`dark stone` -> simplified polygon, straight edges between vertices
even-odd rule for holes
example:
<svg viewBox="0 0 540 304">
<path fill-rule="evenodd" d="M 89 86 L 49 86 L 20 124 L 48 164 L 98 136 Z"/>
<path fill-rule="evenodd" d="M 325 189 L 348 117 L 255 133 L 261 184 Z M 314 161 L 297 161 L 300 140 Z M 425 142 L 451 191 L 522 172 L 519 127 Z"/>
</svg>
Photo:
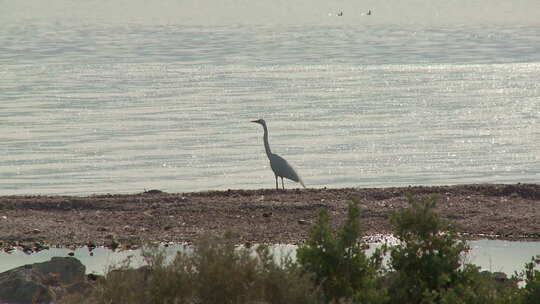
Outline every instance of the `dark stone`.
<svg viewBox="0 0 540 304">
<path fill-rule="evenodd" d="M 91 273 L 87 275 L 87 278 L 92 281 L 96 281 L 102 276 L 97 275 L 93 273 Z"/>
<path fill-rule="evenodd" d="M 70 292 L 81 292 L 88 289 L 91 285 L 86 280 L 85 271 L 85 267 L 79 260 L 69 257 L 53 257 L 50 261 L 22 266 L 0 273 L 0 303 L 51 303 L 57 301 Z"/>
<path fill-rule="evenodd" d="M 156 189 L 152 189 L 150 190 L 144 191 L 144 194 L 163 194 L 164 192 L 160 190 Z"/>
</svg>

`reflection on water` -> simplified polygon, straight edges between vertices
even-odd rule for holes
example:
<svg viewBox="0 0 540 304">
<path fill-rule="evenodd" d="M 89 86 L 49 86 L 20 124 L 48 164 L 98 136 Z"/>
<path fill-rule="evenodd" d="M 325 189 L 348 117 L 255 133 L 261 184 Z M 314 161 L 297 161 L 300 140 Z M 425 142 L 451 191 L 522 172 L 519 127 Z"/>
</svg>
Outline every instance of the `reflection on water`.
<svg viewBox="0 0 540 304">
<path fill-rule="evenodd" d="M 273 178 L 262 147 L 261 130 L 248 121 L 264 117 L 268 123 L 272 148 L 297 168 L 308 187 L 371 187 L 444 184 L 538 182 L 540 175 L 540 44 L 537 13 L 540 1 L 525 0 L 515 7 L 502 0 L 465 1 L 402 0 L 376 1 L 345 1 L 343 17 L 329 18 L 328 13 L 338 10 L 328 1 L 248 1 L 182 1 L 166 0 L 150 4 L 145 1 L 27 1 L 4 1 L 0 16 L 0 144 L 0 195 L 25 194 L 82 194 L 140 192 L 146 189 L 160 189 L 171 192 L 272 187 Z M 365 18 L 352 12 L 365 12 L 372 8 L 373 15 Z"/>
<path fill-rule="evenodd" d="M 322 65 L 222 66 L 187 66 L 181 62 L 157 63 L 86 65 L 51 65 L 43 71 L 41 65 L 12 66 L 4 69 L 0 91 L 5 95 L 0 113 L 2 124 L 0 159 L 0 195 L 25 194 L 83 194 L 141 192 L 145 189 L 159 189 L 169 192 L 181 192 L 272 187 L 273 176 L 264 153 L 261 130 L 248 121 L 264 117 L 268 124 L 272 149 L 296 167 L 308 187 L 370 187 L 478 183 L 536 183 L 540 175 L 540 111 L 540 64 L 463 65 L 417 64 L 367 66 L 363 63 Z"/>
<path fill-rule="evenodd" d="M 55 248 L 28 255 L 18 250 L 9 254 L 4 252 L 0 253 L 0 272 L 4 271 L 27 264 L 47 261 L 54 256 L 68 256 L 68 253 L 73 252 L 75 257 L 81 261 L 86 267 L 87 273 L 103 274 L 110 267 L 118 264 L 129 258 L 132 265 L 136 267 L 144 264 L 141 254 L 141 250 L 112 251 L 105 248 L 94 248 L 92 257 L 88 248 L 81 248 L 74 250 L 59 248 Z M 531 257 L 540 254 L 540 242 L 517 242 L 494 240 L 479 240 L 475 241 L 470 241 L 471 251 L 466 262 L 478 265 L 484 270 L 505 272 L 510 275 L 517 271 L 523 270 L 525 263 L 529 262 Z M 272 248 L 274 255 L 277 257 L 287 254 L 294 259 L 296 247 L 295 245 L 274 245 Z M 172 257 L 179 251 L 191 250 L 188 246 L 182 245 L 170 245 L 166 247 L 162 246 L 160 248 L 165 251 L 167 256 Z M 368 252 L 372 252 L 381 243 L 372 243 Z"/>
</svg>

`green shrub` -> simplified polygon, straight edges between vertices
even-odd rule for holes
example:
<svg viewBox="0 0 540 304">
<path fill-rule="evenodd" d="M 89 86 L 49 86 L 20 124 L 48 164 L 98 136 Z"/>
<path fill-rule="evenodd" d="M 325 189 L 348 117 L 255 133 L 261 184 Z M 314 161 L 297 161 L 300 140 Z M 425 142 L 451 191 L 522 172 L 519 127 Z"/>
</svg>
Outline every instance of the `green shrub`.
<svg viewBox="0 0 540 304">
<path fill-rule="evenodd" d="M 381 265 L 382 255 L 378 250 L 371 258 L 366 257 L 365 250 L 369 247 L 361 241 L 360 212 L 357 202 L 349 203 L 349 208 L 347 218 L 340 230 L 336 233 L 332 230 L 328 213 L 325 209 L 321 210 L 317 221 L 310 231 L 309 238 L 304 245 L 300 246 L 297 251 L 298 262 L 305 271 L 313 275 L 314 282 L 323 291 L 326 302 L 336 302 L 353 299 L 359 303 L 370 303 L 384 297 L 384 293 L 377 286 L 379 280 L 377 275 Z"/>
<path fill-rule="evenodd" d="M 192 253 L 178 252 L 172 261 L 167 264 L 163 251 L 155 249 L 145 249 L 144 254 L 147 266 L 133 270 L 129 265 L 129 261 L 108 272 L 105 277 L 97 285 L 92 296 L 87 299 L 87 303 L 128 303 L 132 304 L 145 303 L 203 303 L 207 304 L 218 303 L 270 303 L 274 304 L 297 303 L 319 303 L 320 295 L 315 291 L 312 283 L 288 257 L 283 257 L 281 263 L 274 262 L 274 257 L 266 246 L 259 246 L 254 252 L 250 249 L 237 247 L 229 236 L 224 238 L 204 238 L 195 244 Z"/>
<path fill-rule="evenodd" d="M 524 281 L 525 287 L 519 290 L 519 295 L 515 297 L 520 300 L 515 303 L 528 304 L 536 304 L 540 303 L 540 271 L 535 269 L 536 265 L 540 263 L 540 255 L 535 256 L 537 257 L 532 257 L 531 261 L 525 264 L 525 269 L 521 273 L 514 276 L 516 279 Z"/>
<path fill-rule="evenodd" d="M 265 303 L 284 303 L 313 304 L 322 303 L 322 296 L 319 292 L 315 290 L 315 286 L 313 285 L 309 275 L 304 273 L 297 263 L 292 260 L 289 256 L 282 256 L 280 262 L 276 263 L 274 257 L 270 252 L 268 246 L 258 246 L 257 253 L 263 270 L 260 274 L 261 285 L 264 286 L 264 295 Z"/>
<path fill-rule="evenodd" d="M 464 264 L 463 259 L 470 249 L 464 239 L 458 235 L 450 223 L 442 218 L 435 212 L 436 202 L 436 197 L 420 200 L 408 196 L 410 206 L 395 213 L 390 217 L 394 233 L 400 244 L 387 248 L 390 254 L 390 260 L 389 287 L 391 291 L 391 303 L 445 303 L 449 304 L 462 303 L 504 303 L 511 295 L 508 288 L 499 288 L 491 277 L 480 274 L 479 267 L 469 264 Z"/>
</svg>

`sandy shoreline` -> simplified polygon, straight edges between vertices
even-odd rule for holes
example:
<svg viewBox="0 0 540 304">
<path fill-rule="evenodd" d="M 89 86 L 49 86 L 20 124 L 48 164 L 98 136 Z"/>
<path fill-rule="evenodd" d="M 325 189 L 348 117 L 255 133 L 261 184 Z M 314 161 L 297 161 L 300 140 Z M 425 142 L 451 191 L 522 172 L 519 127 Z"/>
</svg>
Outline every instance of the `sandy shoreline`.
<svg viewBox="0 0 540 304">
<path fill-rule="evenodd" d="M 531 240 L 540 241 L 540 184 L 474 184 L 469 185 L 416 187 L 381 188 L 309 189 L 280 191 L 272 190 L 238 190 L 185 193 L 147 193 L 120 195 L 99 195 L 82 197 L 70 196 L 0 196 L 0 247 L 7 248 L 22 246 L 28 249 L 39 250 L 42 246 L 63 247 L 97 246 L 122 247 L 136 246 L 143 242 L 189 242 L 204 234 L 221 234 L 227 231 L 233 232 L 241 242 L 298 243 L 304 240 L 320 209 L 327 207 L 336 226 L 346 217 L 347 203 L 354 197 L 359 200 L 362 211 L 362 221 L 366 234 L 389 233 L 390 229 L 388 218 L 390 213 L 407 205 L 405 194 L 410 193 L 416 196 L 423 196 L 437 193 L 439 197 L 438 209 L 444 217 L 458 224 L 458 230 L 472 239 L 489 236 L 510 240 Z"/>
</svg>

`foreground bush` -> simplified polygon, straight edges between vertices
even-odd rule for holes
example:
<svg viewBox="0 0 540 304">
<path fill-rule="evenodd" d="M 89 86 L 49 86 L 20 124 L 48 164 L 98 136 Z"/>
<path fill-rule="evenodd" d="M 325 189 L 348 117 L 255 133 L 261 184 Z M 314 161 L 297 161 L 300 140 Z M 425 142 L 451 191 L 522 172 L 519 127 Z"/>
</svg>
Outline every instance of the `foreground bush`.
<svg viewBox="0 0 540 304">
<path fill-rule="evenodd" d="M 129 265 L 129 261 L 108 272 L 104 278 L 99 280 L 90 296 L 75 296 L 65 299 L 64 303 L 209 303 L 251 303 L 255 304 L 276 303 L 303 303 L 416 304 L 540 304 L 540 272 L 534 268 L 540 262 L 537 258 L 526 264 L 525 270 L 503 282 L 497 281 L 490 272 L 480 272 L 479 267 L 463 262 L 469 248 L 452 226 L 435 212 L 436 198 L 420 199 L 409 197 L 409 207 L 398 211 L 390 217 L 394 233 L 400 242 L 393 246 L 384 246 L 369 257 L 365 253 L 367 246 L 361 239 L 360 211 L 357 203 L 350 203 L 347 218 L 337 232 L 332 229 L 328 212 L 323 208 L 305 244 L 299 247 L 296 262 L 286 257 L 277 262 L 266 246 L 260 246 L 254 250 L 234 247 L 233 239 L 227 237 L 218 239 L 206 238 L 195 244 L 191 253 L 179 253 L 168 263 L 160 250 L 146 250 L 144 255 L 148 266 L 133 270 Z M 524 288 L 517 288 L 517 281 L 523 281 Z M 382 264 L 383 257 L 387 257 L 388 261 Z"/>
<path fill-rule="evenodd" d="M 85 299 L 89 303 L 210 303 L 319 303 L 320 296 L 312 290 L 312 285 L 306 276 L 302 275 L 299 268 L 286 257 L 280 263 L 276 263 L 273 256 L 265 246 L 258 247 L 254 253 L 249 249 L 236 247 L 229 237 L 221 239 L 206 238 L 195 244 L 193 253 L 178 252 L 172 262 L 167 263 L 162 251 L 149 250 L 144 253 L 148 266 L 135 270 L 130 268 L 128 263 L 108 272 L 104 279 L 98 283 L 91 298 Z"/>
<path fill-rule="evenodd" d="M 514 275 L 518 280 L 522 280 L 525 284 L 524 288 L 520 290 L 516 298 L 518 303 L 529 304 L 540 304 L 540 271 L 535 269 L 536 265 L 540 264 L 540 255 L 536 255 L 538 256 L 532 258 L 530 262 L 525 265 L 525 269 L 519 274 Z"/>
<path fill-rule="evenodd" d="M 318 220 L 312 229 L 305 245 L 299 247 L 297 251 L 298 262 L 306 273 L 313 274 L 314 284 L 322 290 L 326 301 L 336 303 L 342 300 L 350 300 L 354 298 L 358 303 L 376 303 L 384 301 L 385 295 L 380 289 L 381 279 L 378 275 L 381 269 L 382 255 L 380 251 L 376 251 L 371 257 L 367 257 L 365 251 L 369 247 L 361 241 L 362 233 L 360 222 L 360 212 L 357 203 L 350 203 L 347 219 L 338 232 L 334 234 L 328 213 L 324 208 L 320 213 Z"/>
<path fill-rule="evenodd" d="M 458 235 L 450 223 L 441 218 L 435 211 L 436 203 L 436 197 L 418 200 L 410 196 L 408 198 L 410 206 L 393 214 L 391 218 L 394 234 L 399 240 L 399 244 L 388 248 L 390 256 L 390 271 L 387 275 L 389 279 L 390 303 L 494 303 L 507 301 L 511 290 L 502 285 L 496 286 L 493 279 L 489 276 L 481 274 L 477 266 L 464 263 L 464 258 L 470 249 L 463 238 Z"/>
</svg>

